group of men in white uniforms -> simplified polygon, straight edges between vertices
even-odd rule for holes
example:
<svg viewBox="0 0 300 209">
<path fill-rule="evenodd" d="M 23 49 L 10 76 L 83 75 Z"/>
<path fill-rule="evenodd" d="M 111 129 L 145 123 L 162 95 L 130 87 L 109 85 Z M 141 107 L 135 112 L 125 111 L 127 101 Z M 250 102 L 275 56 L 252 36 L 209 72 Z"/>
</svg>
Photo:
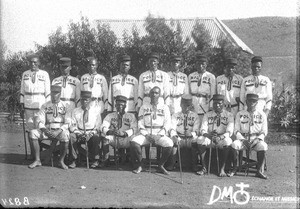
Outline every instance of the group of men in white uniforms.
<svg viewBox="0 0 300 209">
<path fill-rule="evenodd" d="M 223 75 L 216 77 L 206 70 L 208 59 L 200 53 L 196 55 L 195 71 L 188 76 L 181 71 L 180 67 L 181 57 L 176 55 L 172 56 L 172 71 L 167 73 L 158 69 L 159 54 L 151 53 L 148 60 L 148 70 L 140 75 L 139 80 L 129 74 L 131 59 L 127 54 L 121 57 L 118 75 L 112 77 L 109 86 L 104 76 L 97 73 L 98 63 L 97 59 L 92 57 L 88 59 L 88 67 L 89 73 L 83 75 L 80 80 L 70 75 L 71 65 L 71 59 L 65 57 L 60 59 L 60 67 L 62 75 L 52 81 L 51 89 L 55 95 L 58 91 L 57 86 L 61 87 L 59 104 L 63 103 L 65 114 L 58 111 L 61 116 L 61 121 L 57 121 L 57 105 L 54 96 L 50 96 L 50 80 L 47 72 L 39 69 L 39 59 L 36 55 L 29 58 L 31 69 L 23 73 L 21 88 L 21 102 L 30 134 L 30 142 L 36 160 L 30 166 L 31 168 L 42 165 L 34 151 L 35 139 L 45 136 L 49 138 L 56 138 L 63 144 L 70 140 L 72 149 L 71 155 L 73 160 L 69 167 L 76 168 L 76 142 L 83 139 L 92 141 L 93 159 L 92 167 L 102 166 L 99 164 L 100 140 L 105 142 L 101 148 L 105 157 L 101 161 L 107 160 L 107 148 L 109 144 L 115 147 L 117 138 L 120 144 L 120 148 L 131 148 L 131 156 L 134 168 L 133 172 L 138 173 L 142 172 L 141 155 L 141 147 L 151 142 L 162 147 L 162 156 L 159 161 L 158 166 L 160 171 L 165 174 L 174 168 L 174 158 L 178 144 L 185 142 L 192 151 L 192 167 L 197 174 L 202 175 L 207 172 L 204 156 L 206 148 L 212 144 L 211 140 L 223 151 L 220 176 L 232 176 L 237 171 L 235 162 L 232 172 L 226 175 L 224 169 L 228 151 L 244 149 L 246 145 L 242 143 L 245 135 L 246 112 L 249 107 L 247 102 L 247 95 L 254 94 L 248 98 L 256 101 L 254 110 L 260 112 L 250 116 L 261 119 L 252 119 L 246 122 L 256 125 L 256 128 L 248 128 L 251 132 L 252 141 L 263 140 L 267 133 L 266 119 L 272 105 L 272 90 L 269 78 L 260 75 L 262 64 L 262 58 L 256 56 L 251 59 L 252 75 L 245 78 L 234 73 L 235 68 L 238 64 L 236 59 L 232 58 L 227 59 Z M 258 154 L 267 150 L 266 144 L 260 143 L 256 147 Z M 202 169 L 197 171 L 197 153 L 201 156 Z M 60 158 L 59 164 L 64 170 L 68 168 Z M 164 164 L 170 159 L 170 165 L 165 169 Z M 63 130 L 58 137 L 55 133 L 58 129 Z M 234 133 L 236 139 L 233 143 L 231 137 Z M 259 172 L 258 177 L 265 177 L 263 173 Z M 101 114 L 105 116 L 102 123 Z M 88 104 L 84 104 L 84 100 L 88 100 Z M 61 156 L 66 156 L 63 151 Z M 36 121 L 32 118 L 36 116 Z M 261 123 L 264 128 L 260 128 Z"/>
</svg>

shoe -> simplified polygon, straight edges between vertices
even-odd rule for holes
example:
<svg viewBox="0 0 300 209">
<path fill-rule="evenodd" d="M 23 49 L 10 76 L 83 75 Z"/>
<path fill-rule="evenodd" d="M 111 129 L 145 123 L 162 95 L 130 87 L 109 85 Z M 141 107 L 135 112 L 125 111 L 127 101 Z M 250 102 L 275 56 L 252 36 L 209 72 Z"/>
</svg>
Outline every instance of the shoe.
<svg viewBox="0 0 300 209">
<path fill-rule="evenodd" d="M 202 176 L 206 174 L 207 174 L 207 170 L 204 166 L 201 170 L 196 172 L 196 174 Z"/>
<path fill-rule="evenodd" d="M 73 162 L 69 165 L 67 166 L 72 169 L 76 168 L 76 161 L 74 160 L 75 161 L 71 161 Z"/>
<path fill-rule="evenodd" d="M 91 168 L 97 168 L 99 165 L 99 161 L 98 160 L 94 161 L 91 165 Z"/>
<path fill-rule="evenodd" d="M 256 177 L 258 177 L 264 179 L 268 179 L 268 177 L 262 173 L 261 172 L 257 172 L 255 176 Z"/>
<path fill-rule="evenodd" d="M 158 166 L 158 171 L 166 175 L 170 175 L 170 173 L 161 165 L 162 166 Z"/>
<path fill-rule="evenodd" d="M 142 167 L 140 165 L 138 168 L 132 171 L 133 173 L 137 174 L 141 172 L 142 171 Z"/>
</svg>

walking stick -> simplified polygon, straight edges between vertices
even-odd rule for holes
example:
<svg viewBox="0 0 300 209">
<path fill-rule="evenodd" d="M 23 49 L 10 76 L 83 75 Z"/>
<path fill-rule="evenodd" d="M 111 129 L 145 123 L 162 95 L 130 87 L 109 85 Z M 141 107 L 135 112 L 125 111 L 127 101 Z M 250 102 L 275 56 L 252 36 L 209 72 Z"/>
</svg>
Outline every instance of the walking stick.
<svg viewBox="0 0 300 209">
<path fill-rule="evenodd" d="M 22 119 L 23 131 L 23 135 L 25 146 L 25 159 L 27 160 L 28 155 L 27 152 L 27 147 L 26 136 L 25 123 L 24 118 L 24 114 Z"/>
<path fill-rule="evenodd" d="M 183 184 L 182 168 L 181 160 L 180 147 L 180 141 L 178 144 L 178 152 L 179 164 L 180 172 L 181 184 Z"/>
<path fill-rule="evenodd" d="M 87 138 L 86 138 L 85 139 L 86 153 L 86 157 L 87 169 L 89 169 L 89 156 L 88 149 Z M 83 119 L 83 123 L 84 135 L 86 137 L 86 132 L 85 122 Z M 85 113 L 88 114 L 88 112 Z"/>
<path fill-rule="evenodd" d="M 151 173 L 151 151 L 152 143 L 150 139 L 149 157 L 149 173 Z M 150 128 L 150 133 L 152 137 L 152 126 L 153 122 L 152 119 L 152 114 L 149 116 L 151 117 L 150 120 L 151 127 Z"/>
<path fill-rule="evenodd" d="M 253 117 L 252 119 L 252 115 L 251 115 L 249 123 L 248 135 L 248 139 L 247 139 L 249 143 L 250 146 L 249 149 L 247 147 L 246 152 L 247 161 L 246 163 L 245 176 L 248 176 L 249 172 L 249 168 L 250 154 L 251 147 L 250 142 L 250 137 L 251 133 L 250 132 L 250 128 L 252 123 Z"/>
<path fill-rule="evenodd" d="M 116 136 L 114 136 L 115 145 L 114 160 L 115 158 L 116 169 L 120 168 L 119 167 L 119 157 L 120 159 L 119 152 L 119 138 Z M 117 114 L 117 127 L 118 131 L 120 129 L 120 125 L 121 125 L 123 124 L 119 124 L 119 119 L 120 115 L 118 111 Z"/>
</svg>

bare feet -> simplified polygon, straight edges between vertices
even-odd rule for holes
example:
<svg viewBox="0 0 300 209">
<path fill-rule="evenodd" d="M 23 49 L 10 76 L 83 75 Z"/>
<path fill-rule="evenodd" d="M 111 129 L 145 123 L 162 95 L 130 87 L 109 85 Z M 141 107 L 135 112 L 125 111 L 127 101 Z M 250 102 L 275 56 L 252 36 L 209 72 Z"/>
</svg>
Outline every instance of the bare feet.
<svg viewBox="0 0 300 209">
<path fill-rule="evenodd" d="M 166 175 L 167 175 L 171 174 L 161 165 L 159 167 L 158 165 L 158 170 L 162 173 Z"/>
<path fill-rule="evenodd" d="M 256 176 L 257 177 L 264 179 L 268 179 L 268 177 L 259 171 L 257 171 Z"/>
<path fill-rule="evenodd" d="M 140 165 L 138 168 L 132 171 L 133 173 L 137 174 L 141 172 L 142 171 L 142 167 Z"/>
<path fill-rule="evenodd" d="M 35 161 L 31 164 L 28 166 L 28 167 L 32 169 L 39 166 L 42 166 L 40 159 L 39 161 Z"/>
<path fill-rule="evenodd" d="M 224 170 L 221 170 L 220 174 L 219 172 L 219 177 L 226 177 L 227 176 Z"/>
<path fill-rule="evenodd" d="M 68 167 L 72 169 L 76 168 L 76 161 L 75 160 L 73 161 L 72 162 Z"/>
<path fill-rule="evenodd" d="M 63 161 L 59 161 L 58 163 L 58 167 L 59 167 L 66 170 L 67 168 L 68 170 L 68 166 L 64 164 L 64 162 Z"/>
</svg>

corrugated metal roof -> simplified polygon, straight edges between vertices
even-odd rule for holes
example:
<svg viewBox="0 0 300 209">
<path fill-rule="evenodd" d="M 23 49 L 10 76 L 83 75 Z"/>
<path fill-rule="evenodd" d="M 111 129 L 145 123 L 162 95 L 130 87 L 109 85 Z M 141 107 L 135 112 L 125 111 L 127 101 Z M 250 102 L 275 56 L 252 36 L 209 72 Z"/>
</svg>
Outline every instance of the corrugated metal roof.
<svg viewBox="0 0 300 209">
<path fill-rule="evenodd" d="M 200 24 L 202 23 L 210 34 L 212 39 L 212 43 L 211 43 L 213 47 L 219 47 L 218 41 L 222 36 L 227 37 L 230 42 L 235 46 L 239 47 L 243 50 L 249 53 L 253 54 L 253 51 L 236 35 L 220 20 L 214 17 L 209 18 L 205 18 L 183 19 L 166 19 L 165 22 L 174 32 L 177 28 L 177 24 L 173 23 L 179 23 L 182 29 L 182 34 L 184 42 L 188 38 L 193 42 L 191 35 L 193 28 L 198 20 Z M 145 20 L 120 20 L 104 19 L 100 19 L 95 22 L 108 24 L 117 37 L 121 44 L 124 32 L 130 35 L 134 26 L 141 37 L 146 35 L 147 33 L 145 29 Z"/>
</svg>

